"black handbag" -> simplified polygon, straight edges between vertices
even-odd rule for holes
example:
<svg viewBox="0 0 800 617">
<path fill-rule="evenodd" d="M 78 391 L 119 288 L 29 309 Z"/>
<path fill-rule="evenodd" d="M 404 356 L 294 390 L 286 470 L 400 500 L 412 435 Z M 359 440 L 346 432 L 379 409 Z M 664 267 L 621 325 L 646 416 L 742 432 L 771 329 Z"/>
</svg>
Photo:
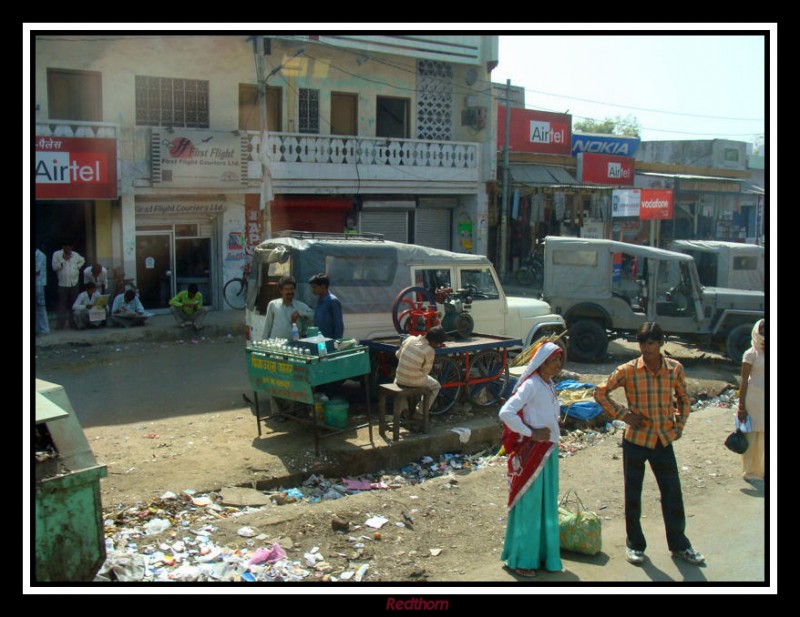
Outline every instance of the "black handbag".
<svg viewBox="0 0 800 617">
<path fill-rule="evenodd" d="M 745 433 L 738 428 L 728 436 L 724 441 L 724 445 L 733 452 L 739 454 L 743 454 L 747 451 L 749 444 Z"/>
</svg>

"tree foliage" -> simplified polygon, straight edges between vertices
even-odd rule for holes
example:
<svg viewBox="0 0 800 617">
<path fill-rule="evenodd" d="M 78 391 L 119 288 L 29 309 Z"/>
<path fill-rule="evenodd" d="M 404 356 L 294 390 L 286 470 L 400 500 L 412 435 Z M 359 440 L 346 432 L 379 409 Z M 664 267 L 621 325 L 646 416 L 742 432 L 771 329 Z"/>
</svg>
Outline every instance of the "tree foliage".
<svg viewBox="0 0 800 617">
<path fill-rule="evenodd" d="M 587 119 L 577 122 L 573 125 L 574 129 L 582 132 L 608 134 L 625 136 L 640 137 L 641 131 L 638 121 L 635 117 L 629 115 L 625 117 L 618 116 L 614 118 L 606 118 L 602 120 Z"/>
</svg>

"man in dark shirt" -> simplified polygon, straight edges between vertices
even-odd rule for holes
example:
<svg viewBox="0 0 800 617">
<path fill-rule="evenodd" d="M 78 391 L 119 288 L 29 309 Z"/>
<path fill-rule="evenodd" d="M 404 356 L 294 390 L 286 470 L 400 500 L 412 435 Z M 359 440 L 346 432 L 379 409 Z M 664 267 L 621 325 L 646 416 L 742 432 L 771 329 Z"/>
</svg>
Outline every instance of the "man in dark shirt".
<svg viewBox="0 0 800 617">
<path fill-rule="evenodd" d="M 312 293 L 319 299 L 314 314 L 314 323 L 319 329 L 321 334 L 327 338 L 336 339 L 342 339 L 344 327 L 341 301 L 329 291 L 330 280 L 326 273 L 317 273 L 308 280 L 311 287 Z"/>
</svg>

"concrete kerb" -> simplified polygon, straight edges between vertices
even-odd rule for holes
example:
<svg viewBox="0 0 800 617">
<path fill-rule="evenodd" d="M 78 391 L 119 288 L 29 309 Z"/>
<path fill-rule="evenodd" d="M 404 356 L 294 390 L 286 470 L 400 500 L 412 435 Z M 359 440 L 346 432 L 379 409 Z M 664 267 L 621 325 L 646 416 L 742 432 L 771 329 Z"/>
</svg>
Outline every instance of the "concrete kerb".
<svg viewBox="0 0 800 617">
<path fill-rule="evenodd" d="M 321 458 L 324 462 L 312 466 L 304 471 L 249 483 L 245 486 L 262 490 L 267 490 L 299 484 L 311 475 L 321 475 L 330 478 L 356 476 L 384 471 L 399 470 L 410 463 L 419 461 L 428 455 L 436 460 L 441 454 L 472 454 L 488 449 L 496 452 L 500 446 L 501 426 L 495 414 L 482 417 L 474 417 L 465 421 L 450 423 L 445 421 L 431 428 L 428 434 L 411 433 L 403 430 L 397 442 L 378 434 L 377 423 L 373 426 L 374 446 L 370 444 L 367 427 L 359 428 L 356 435 L 347 432 L 321 440 Z M 470 429 L 469 439 L 463 443 L 458 433 L 451 431 L 456 426 Z M 309 433 L 309 446 L 312 438 Z M 263 438 L 269 438 L 268 432 Z"/>
<path fill-rule="evenodd" d="M 200 332 L 196 333 L 190 328 L 179 328 L 172 314 L 157 314 L 150 318 L 145 326 L 138 327 L 122 328 L 109 326 L 98 328 L 90 327 L 83 330 L 54 330 L 51 323 L 51 333 L 46 335 L 38 335 L 33 338 L 36 351 L 64 347 L 82 347 L 109 344 L 122 344 L 141 341 L 170 341 L 194 338 L 218 336 L 244 336 L 244 311 L 226 311 L 209 311 Z"/>
</svg>

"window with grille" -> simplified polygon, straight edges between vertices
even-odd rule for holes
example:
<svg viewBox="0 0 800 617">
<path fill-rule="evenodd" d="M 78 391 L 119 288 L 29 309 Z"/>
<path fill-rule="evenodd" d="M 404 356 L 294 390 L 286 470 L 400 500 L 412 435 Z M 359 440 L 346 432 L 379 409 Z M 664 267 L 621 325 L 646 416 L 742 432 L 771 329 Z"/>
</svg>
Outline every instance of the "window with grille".
<svg viewBox="0 0 800 617">
<path fill-rule="evenodd" d="M 300 88 L 299 91 L 299 133 L 319 133 L 319 90 L 305 89 Z"/>
<path fill-rule="evenodd" d="M 417 138 L 444 141 L 452 141 L 453 113 L 453 73 L 452 66 L 448 63 L 426 60 L 419 60 L 417 66 L 418 93 L 417 110 Z"/>
<path fill-rule="evenodd" d="M 162 126 L 196 128 L 209 128 L 209 81 L 145 76 L 136 76 L 135 81 L 136 113 L 136 124 L 140 126 Z"/>
</svg>

